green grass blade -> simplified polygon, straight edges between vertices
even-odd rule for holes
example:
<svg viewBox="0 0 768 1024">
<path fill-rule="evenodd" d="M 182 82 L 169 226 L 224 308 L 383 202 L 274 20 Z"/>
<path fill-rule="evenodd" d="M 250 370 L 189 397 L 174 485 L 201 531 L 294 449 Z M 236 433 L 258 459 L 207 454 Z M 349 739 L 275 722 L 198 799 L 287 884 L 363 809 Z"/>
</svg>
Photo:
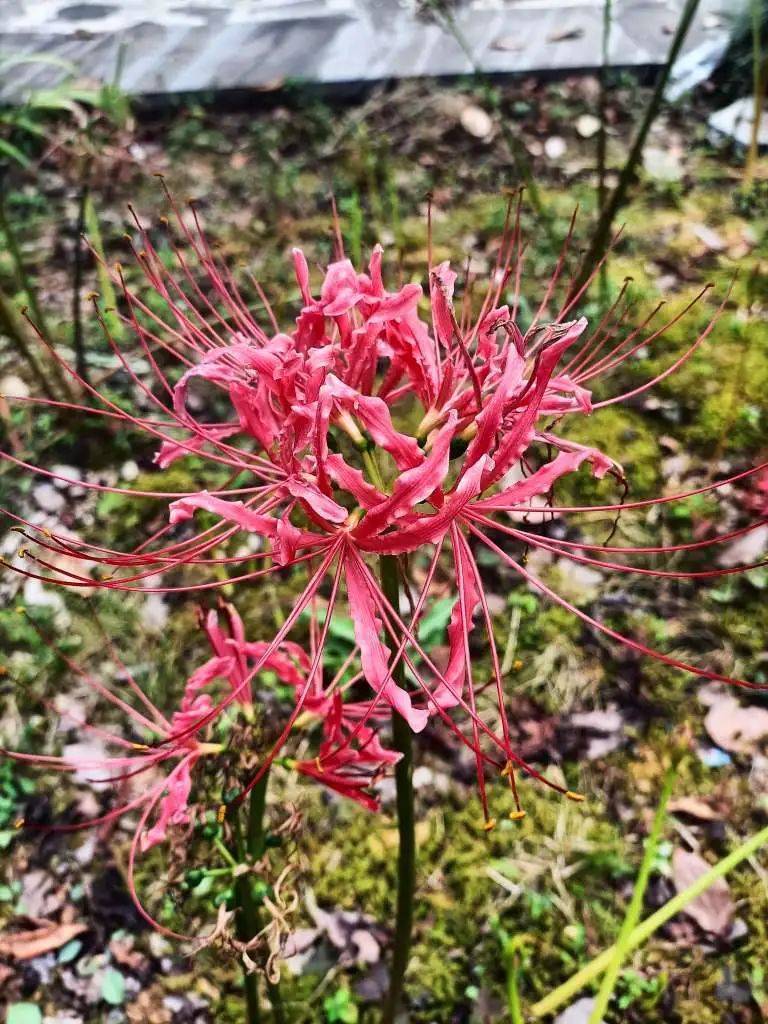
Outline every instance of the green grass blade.
<svg viewBox="0 0 768 1024">
<path fill-rule="evenodd" d="M 112 337 L 116 341 L 120 341 L 124 334 L 123 325 L 116 311 L 117 307 L 117 299 L 115 289 L 106 262 L 102 237 L 98 218 L 92 198 L 88 194 L 85 198 L 84 207 L 84 219 L 87 237 L 89 241 L 99 258 L 97 262 L 97 274 L 103 307 L 104 319 Z"/>
<path fill-rule="evenodd" d="M 652 827 L 646 842 L 642 861 L 623 923 L 613 950 L 613 955 L 604 975 L 588 1024 L 600 1024 L 613 994 L 619 974 L 628 954 L 630 937 L 640 921 L 645 893 L 656 856 L 666 817 L 668 804 L 676 776 L 675 769 L 670 769 L 666 774 Z"/>
<path fill-rule="evenodd" d="M 742 843 L 737 848 L 702 875 L 690 886 L 675 896 L 657 911 L 633 929 L 627 941 L 626 954 L 641 946 L 660 928 L 712 885 L 716 881 L 726 875 L 768 842 L 768 826 Z M 551 993 L 530 1008 L 530 1017 L 540 1018 L 554 1012 L 588 984 L 607 970 L 615 955 L 615 946 L 611 946 Z"/>
</svg>

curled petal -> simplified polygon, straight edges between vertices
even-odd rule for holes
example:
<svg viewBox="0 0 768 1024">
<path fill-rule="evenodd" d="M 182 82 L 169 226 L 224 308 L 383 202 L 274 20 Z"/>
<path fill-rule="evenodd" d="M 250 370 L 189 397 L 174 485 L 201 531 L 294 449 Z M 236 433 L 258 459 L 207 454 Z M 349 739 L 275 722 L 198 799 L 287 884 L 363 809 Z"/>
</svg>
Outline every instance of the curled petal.
<svg viewBox="0 0 768 1024">
<path fill-rule="evenodd" d="M 339 408 L 350 413 L 358 418 L 376 443 L 391 454 L 400 469 L 411 468 L 420 464 L 424 459 L 424 454 L 415 438 L 395 431 L 387 404 L 380 398 L 362 395 L 345 384 L 334 375 L 329 373 L 325 386 L 320 390 L 332 396 Z"/>
<path fill-rule="evenodd" d="M 415 506 L 424 501 L 444 483 L 448 471 L 450 447 L 456 428 L 457 414 L 452 409 L 446 422 L 438 433 L 428 456 L 419 466 L 404 472 L 397 478 L 391 496 L 370 510 L 354 533 L 356 539 L 363 539 L 381 531 L 384 527 L 395 523 L 412 512 Z"/>
<path fill-rule="evenodd" d="M 192 786 L 191 771 L 197 758 L 193 754 L 179 762 L 166 779 L 166 791 L 159 802 L 158 818 L 153 826 L 141 836 L 140 846 L 143 853 L 167 839 L 168 828 L 172 825 L 186 825 L 190 823 L 191 818 L 188 804 Z"/>
<path fill-rule="evenodd" d="M 413 522 L 407 522 L 401 528 L 360 543 L 361 547 L 378 554 L 399 554 L 409 552 L 425 544 L 433 544 L 443 538 L 451 525 L 481 490 L 482 476 L 490 462 L 487 456 L 481 456 L 475 464 L 461 479 L 455 488 L 446 499 L 442 507 L 432 515 L 413 516 Z"/>
<path fill-rule="evenodd" d="M 497 494 L 474 503 L 473 507 L 486 510 L 495 509 L 503 510 L 517 505 L 539 495 L 546 494 L 560 477 L 574 472 L 586 461 L 593 462 L 595 476 L 602 476 L 605 472 L 604 463 L 605 457 L 598 451 L 584 447 L 572 452 L 560 452 L 552 461 L 541 467 L 528 477 L 515 483 Z"/>
</svg>

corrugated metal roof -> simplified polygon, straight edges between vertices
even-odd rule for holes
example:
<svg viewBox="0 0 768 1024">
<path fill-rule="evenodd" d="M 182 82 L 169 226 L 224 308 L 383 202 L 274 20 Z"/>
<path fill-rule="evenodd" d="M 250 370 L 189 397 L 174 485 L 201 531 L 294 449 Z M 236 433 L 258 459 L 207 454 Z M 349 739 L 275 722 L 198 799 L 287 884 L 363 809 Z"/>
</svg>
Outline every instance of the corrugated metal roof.
<svg viewBox="0 0 768 1024">
<path fill-rule="evenodd" d="M 460 0 L 446 5 L 454 20 L 456 35 L 423 11 L 430 5 L 410 0 L 107 0 L 0 0 L 0 54 L 42 53 L 71 62 L 82 76 L 111 81 L 121 61 L 120 85 L 130 93 L 143 94 L 267 87 L 290 78 L 322 83 L 342 83 L 410 76 L 471 73 L 473 64 L 487 72 L 559 71 L 600 66 L 603 0 Z M 684 0 L 615 0 L 610 59 L 617 67 L 662 64 Z M 722 48 L 729 32 L 724 8 L 733 8 L 735 0 L 703 0 L 683 52 Z M 17 99 L 30 89 L 52 84 L 65 73 L 61 68 L 32 63 L 15 66 L 0 85 L 0 97 Z"/>
</svg>

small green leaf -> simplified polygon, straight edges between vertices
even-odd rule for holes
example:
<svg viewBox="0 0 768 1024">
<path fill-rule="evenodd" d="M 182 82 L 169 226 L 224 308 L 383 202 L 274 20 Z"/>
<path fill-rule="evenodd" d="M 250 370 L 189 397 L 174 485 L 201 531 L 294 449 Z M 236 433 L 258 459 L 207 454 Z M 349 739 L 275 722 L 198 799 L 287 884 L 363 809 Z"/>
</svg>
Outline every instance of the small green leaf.
<svg viewBox="0 0 768 1024">
<path fill-rule="evenodd" d="M 353 1000 L 350 990 L 346 987 L 342 987 L 332 994 L 325 998 L 323 1006 L 328 1024 L 357 1024 L 359 1017 L 358 1009 Z"/>
<path fill-rule="evenodd" d="M 19 148 L 6 140 L 0 138 L 0 154 L 3 154 L 21 166 L 25 168 L 29 167 L 31 162 Z"/>
<path fill-rule="evenodd" d="M 424 616 L 419 625 L 419 640 L 421 645 L 428 649 L 441 640 L 444 631 L 448 626 L 455 601 L 453 597 L 446 597 L 437 601 Z"/>
<path fill-rule="evenodd" d="M 119 1006 L 123 1004 L 125 997 L 125 981 L 124 977 L 120 972 L 113 968 L 109 968 L 103 973 L 101 984 L 101 996 L 108 1003 L 113 1006 Z"/>
<path fill-rule="evenodd" d="M 82 948 L 82 942 L 78 939 L 74 939 L 63 946 L 59 951 L 57 957 L 58 964 L 68 964 L 77 958 Z"/>
<path fill-rule="evenodd" d="M 24 1002 L 9 1004 L 6 1020 L 6 1024 L 42 1024 L 42 1014 L 39 1008 L 36 1004 Z"/>
</svg>

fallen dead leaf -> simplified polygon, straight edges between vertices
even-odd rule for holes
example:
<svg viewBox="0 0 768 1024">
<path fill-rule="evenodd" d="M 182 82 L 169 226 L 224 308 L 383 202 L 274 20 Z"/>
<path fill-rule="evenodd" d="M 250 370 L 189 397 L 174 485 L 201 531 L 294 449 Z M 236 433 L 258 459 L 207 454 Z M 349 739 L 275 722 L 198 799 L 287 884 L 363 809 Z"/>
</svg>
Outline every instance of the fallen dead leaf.
<svg viewBox="0 0 768 1024">
<path fill-rule="evenodd" d="M 715 231 L 704 224 L 697 223 L 690 226 L 693 232 L 710 252 L 723 252 L 726 248 L 726 244 L 722 237 Z"/>
<path fill-rule="evenodd" d="M 87 925 L 80 923 L 60 923 L 42 920 L 38 920 L 35 928 L 0 936 L 0 954 L 19 960 L 27 960 L 58 949 L 78 935 L 87 930 Z"/>
<path fill-rule="evenodd" d="M 768 736 L 768 709 L 756 706 L 742 706 L 735 697 L 725 694 L 711 704 L 704 721 L 706 731 L 717 746 L 729 752 L 748 754 L 756 752 L 758 743 Z"/>
<path fill-rule="evenodd" d="M 719 566 L 728 568 L 740 565 L 750 564 L 763 558 L 768 548 L 768 524 L 758 527 L 726 546 L 721 553 L 717 561 Z"/>
<path fill-rule="evenodd" d="M 693 919 L 704 931 L 721 936 L 727 935 L 731 929 L 735 908 L 728 884 L 725 879 L 718 879 L 703 893 L 688 904 L 684 912 Z M 680 892 L 687 888 L 709 870 L 711 865 L 697 854 L 678 847 L 672 854 L 672 875 L 676 890 Z"/>
<path fill-rule="evenodd" d="M 704 821 L 712 821 L 721 820 L 722 816 L 703 800 L 697 797 L 681 797 L 670 801 L 669 806 L 670 812 L 684 814 L 698 819 Z"/>
<path fill-rule="evenodd" d="M 555 1024 L 587 1024 L 591 1017 L 597 1000 L 593 997 L 584 997 L 579 999 L 560 1014 L 555 1020 Z"/>
</svg>

